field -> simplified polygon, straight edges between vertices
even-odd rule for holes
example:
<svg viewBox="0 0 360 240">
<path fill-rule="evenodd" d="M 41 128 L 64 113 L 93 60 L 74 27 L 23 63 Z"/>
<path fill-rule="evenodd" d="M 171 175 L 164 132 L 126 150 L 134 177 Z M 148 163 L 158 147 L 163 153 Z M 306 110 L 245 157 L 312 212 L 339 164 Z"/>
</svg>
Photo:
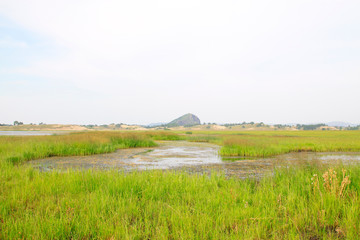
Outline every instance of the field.
<svg viewBox="0 0 360 240">
<path fill-rule="evenodd" d="M 178 136 L 174 134 L 163 132 L 146 132 L 142 133 L 126 132 L 108 132 L 82 132 L 65 135 L 41 136 L 0 136 L 0 163 L 9 162 L 14 164 L 29 160 L 55 156 L 88 155 L 113 152 L 118 149 L 140 147 L 151 147 L 156 146 L 155 140 L 179 140 Z"/>
<path fill-rule="evenodd" d="M 156 140 L 182 140 L 212 142 L 223 146 L 220 151 L 224 155 L 266 156 L 284 153 L 291 151 L 360 151 L 360 132 L 356 131 L 240 132 L 225 131 L 219 132 L 204 131 L 191 133 L 167 132 L 90 132 L 56 136 L 0 137 L 0 239 L 357 239 L 360 232 L 360 202 L 359 198 L 360 166 L 335 166 L 331 169 L 312 165 L 295 168 L 276 168 L 274 174 L 260 179 L 249 179 L 243 180 L 226 177 L 220 173 L 214 172 L 210 175 L 192 175 L 184 172 L 162 171 L 152 171 L 125 173 L 114 171 L 93 171 L 40 172 L 24 164 L 28 160 L 50 156 L 83 155 L 114 151 L 119 148 L 156 146 Z"/>
<path fill-rule="evenodd" d="M 224 131 L 220 132 L 206 131 L 194 132 L 194 136 L 191 135 L 186 138 L 191 141 L 197 141 L 212 142 L 223 146 L 220 151 L 220 154 L 224 156 L 239 156 L 266 157 L 292 152 L 303 152 L 307 151 L 316 152 L 360 152 L 360 135 L 359 131 L 262 131 L 242 132 Z"/>
</svg>

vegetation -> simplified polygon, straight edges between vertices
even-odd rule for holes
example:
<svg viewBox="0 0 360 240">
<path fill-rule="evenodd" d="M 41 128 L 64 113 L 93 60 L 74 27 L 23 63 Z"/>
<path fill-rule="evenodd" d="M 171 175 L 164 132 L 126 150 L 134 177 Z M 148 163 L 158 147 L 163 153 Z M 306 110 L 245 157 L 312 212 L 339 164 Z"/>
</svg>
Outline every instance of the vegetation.
<svg viewBox="0 0 360 240">
<path fill-rule="evenodd" d="M 167 124 L 165 125 L 168 127 L 186 126 L 188 127 L 196 125 L 200 125 L 201 123 L 198 117 L 194 115 L 189 113 L 190 114 L 186 114 L 174 120 Z"/>
<path fill-rule="evenodd" d="M 360 151 L 360 131 L 328 131 L 324 132 L 318 131 L 259 131 L 249 132 L 223 131 L 219 132 L 213 131 L 192 131 L 192 135 L 187 132 L 178 132 L 179 134 L 169 131 L 127 132 L 105 131 L 107 132 L 92 132 L 74 133 L 69 135 L 47 136 L 0 136 L 0 152 L 6 152 L 6 159 L 15 163 L 32 159 L 43 158 L 53 156 L 87 155 L 112 152 L 119 148 L 140 147 L 149 147 L 157 145 L 152 140 L 185 140 L 197 142 L 208 142 L 223 145 L 219 153 L 224 156 L 240 156 L 263 157 L 272 156 L 285 153 L 306 151 L 321 152 L 332 151 L 330 152 L 349 151 Z"/>
<path fill-rule="evenodd" d="M 14 120 L 14 125 L 23 125 L 23 122 L 15 121 Z"/>
<path fill-rule="evenodd" d="M 360 151 L 360 132 L 324 132 L 314 131 L 312 132 L 307 132 L 289 133 L 283 132 L 284 135 L 278 134 L 264 133 L 264 135 L 252 134 L 229 137 L 225 137 L 223 142 L 224 146 L 220 150 L 221 155 L 228 156 L 243 156 L 264 157 L 277 155 L 292 152 L 305 152 L 303 151 L 319 152 Z"/>
<path fill-rule="evenodd" d="M 360 166 L 338 166 L 330 169 L 312 165 L 296 168 L 274 168 L 274 174 L 260 179 L 249 178 L 244 180 L 232 178 L 228 179 L 221 173 L 213 172 L 209 175 L 193 175 L 180 171 L 157 171 L 127 172 L 91 170 L 91 171 L 41 172 L 21 163 L 26 160 L 56 155 L 60 156 L 93 154 L 113 151 L 118 148 L 155 146 L 154 140 L 182 140 L 212 142 L 223 145 L 222 154 L 239 154 L 259 156 L 278 154 L 288 151 L 360 151 L 360 131 L 354 131 L 278 131 L 246 132 L 224 131 L 219 132 L 201 131 L 192 131 L 192 135 L 185 132 L 154 131 L 150 132 L 122 132 L 108 131 L 77 133 L 66 135 L 20 137 L 16 136 L 0 136 L 0 239 L 215 239 L 356 239 L 360 231 L 360 200 L 359 196 L 360 176 Z"/>
<path fill-rule="evenodd" d="M 190 141 L 194 141 L 209 142 L 221 145 L 220 154 L 224 156 L 239 156 L 262 157 L 267 157 L 292 152 L 302 152 L 306 151 L 317 152 L 355 152 L 360 151 L 360 131 L 250 131 L 243 132 L 233 131 L 193 131 L 192 135 L 185 138 Z"/>
<path fill-rule="evenodd" d="M 345 128 L 348 130 L 360 130 L 360 125 L 356 125 L 358 126 L 350 127 Z"/>
<path fill-rule="evenodd" d="M 297 129 L 306 130 L 315 130 L 319 128 L 327 126 L 326 124 L 313 124 L 305 125 L 297 124 L 296 127 Z"/>
<path fill-rule="evenodd" d="M 356 239 L 360 230 L 360 202 L 358 193 L 360 181 L 360 167 L 352 167 L 342 174 L 342 169 L 319 169 L 313 166 L 308 166 L 301 169 L 279 169 L 273 177 L 269 176 L 258 181 L 254 179 L 241 180 L 237 179 L 227 179 L 222 175 L 214 173 L 210 176 L 190 175 L 183 172 L 167 172 L 157 171 L 124 173 L 114 172 L 89 171 L 49 172 L 44 173 L 25 167 L 0 169 L 0 239 L 7 239 L 146 239 L 335 239 L 339 238 Z"/>
<path fill-rule="evenodd" d="M 290 128 L 293 126 L 286 124 L 275 124 L 274 127 L 279 129 L 283 129 Z"/>
<path fill-rule="evenodd" d="M 83 132 L 81 133 L 75 133 L 67 135 L 39 136 L 0 136 L 0 153 L 2 157 L 0 160 L 10 161 L 12 163 L 20 163 L 27 160 L 57 156 L 84 155 L 88 155 L 113 152 L 118 149 L 124 148 L 141 147 L 149 147 L 156 146 L 156 143 L 151 139 L 151 135 L 154 138 L 161 135 L 161 133 L 150 135 L 143 133 L 137 133 L 105 132 Z M 171 134 L 166 134 L 167 138 L 170 138 Z"/>
</svg>

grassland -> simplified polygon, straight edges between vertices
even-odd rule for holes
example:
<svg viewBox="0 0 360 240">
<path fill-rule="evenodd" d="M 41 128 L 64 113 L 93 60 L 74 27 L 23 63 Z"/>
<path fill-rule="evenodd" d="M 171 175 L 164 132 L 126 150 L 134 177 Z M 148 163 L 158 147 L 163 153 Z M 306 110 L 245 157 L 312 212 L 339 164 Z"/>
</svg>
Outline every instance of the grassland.
<svg viewBox="0 0 360 240">
<path fill-rule="evenodd" d="M 7 239 L 224 239 L 357 239 L 360 229 L 360 202 L 359 197 L 360 167 L 351 167 L 343 178 L 340 168 L 336 170 L 338 174 L 337 180 L 327 181 L 322 176 L 327 170 L 311 167 L 300 169 L 284 169 L 276 172 L 274 176 L 270 176 L 259 181 L 247 180 L 227 179 L 223 176 L 214 174 L 210 177 L 180 173 L 155 171 L 127 173 L 91 171 L 83 172 L 79 171 L 62 173 L 54 172 L 42 173 L 29 168 L 2 169 L 0 176 L 0 239 Z"/>
<path fill-rule="evenodd" d="M 275 169 L 274 175 L 270 175 L 261 179 L 228 179 L 218 172 L 207 175 L 192 175 L 182 172 L 169 172 L 155 171 L 124 173 L 116 171 L 93 171 L 41 172 L 21 163 L 27 160 L 57 155 L 61 156 L 93 154 L 113 151 L 119 148 L 155 146 L 154 140 L 182 140 L 211 142 L 222 145 L 222 154 L 228 154 L 224 149 L 231 148 L 230 154 L 264 156 L 264 152 L 270 155 L 291 151 L 358 151 L 360 144 L 360 132 L 325 132 L 321 131 L 303 132 L 205 132 L 187 134 L 168 132 L 96 132 L 54 136 L 0 137 L 0 239 L 357 239 L 360 232 L 360 201 L 359 197 L 360 175 L 360 166 L 337 166 L 333 169 L 325 169 L 321 167 L 310 165 L 294 169 Z"/>
<path fill-rule="evenodd" d="M 315 152 L 360 152 L 360 131 L 254 131 L 250 132 L 222 131 L 198 131 L 185 138 L 190 141 L 211 142 L 222 146 L 220 154 L 224 156 L 239 156 L 262 157 L 267 157 L 292 152 L 304 152 L 308 151 Z M 183 132 L 178 132 L 179 134 L 183 134 Z"/>
<path fill-rule="evenodd" d="M 130 132 L 122 132 L 108 131 L 106 132 L 82 132 L 65 135 L 39 136 L 0 136 L 0 163 L 6 161 L 10 162 L 14 164 L 23 162 L 29 160 L 55 156 L 88 155 L 113 152 L 118 149 L 141 147 L 151 147 L 156 146 L 155 140 L 178 140 L 180 137 L 175 134 L 164 132 L 142 132 L 138 133 Z"/>
</svg>

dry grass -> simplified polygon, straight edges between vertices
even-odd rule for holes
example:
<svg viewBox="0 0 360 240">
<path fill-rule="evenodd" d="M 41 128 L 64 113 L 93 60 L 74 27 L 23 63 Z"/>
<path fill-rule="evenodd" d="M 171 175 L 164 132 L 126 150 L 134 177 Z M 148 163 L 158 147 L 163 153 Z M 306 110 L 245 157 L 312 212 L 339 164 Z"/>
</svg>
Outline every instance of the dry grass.
<svg viewBox="0 0 360 240">
<path fill-rule="evenodd" d="M 317 174 L 314 174 L 311 180 L 312 187 L 315 194 L 318 193 L 321 197 L 323 194 L 323 192 L 330 194 L 337 197 L 343 197 L 346 190 L 351 183 L 350 176 L 346 174 L 346 170 L 342 168 L 342 177 L 338 177 L 337 175 L 337 171 L 332 168 L 330 168 L 327 170 L 322 174 L 323 188 L 321 188 L 319 178 Z"/>
</svg>

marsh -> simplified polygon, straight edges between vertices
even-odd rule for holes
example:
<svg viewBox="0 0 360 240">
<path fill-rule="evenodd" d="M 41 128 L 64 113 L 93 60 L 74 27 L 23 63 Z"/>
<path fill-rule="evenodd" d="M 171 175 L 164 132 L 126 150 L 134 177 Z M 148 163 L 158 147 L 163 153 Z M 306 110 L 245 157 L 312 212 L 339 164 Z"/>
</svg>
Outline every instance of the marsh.
<svg viewBox="0 0 360 240">
<path fill-rule="evenodd" d="M 260 177 L 267 173 L 271 172 L 278 168 L 294 166 L 310 165 L 336 165 L 341 164 L 346 165 L 360 162 L 360 152 L 327 152 L 323 153 L 307 152 L 300 152 L 284 154 L 276 156 L 263 158 L 257 157 L 225 157 L 219 155 L 220 146 L 208 143 L 177 141 L 159 141 L 157 147 L 145 148 L 140 148 L 120 149 L 113 153 L 101 154 L 86 156 L 53 157 L 30 161 L 27 163 L 43 171 L 48 171 L 54 169 L 98 169 L 109 170 L 116 169 L 128 171 L 137 170 L 150 170 L 154 169 L 171 170 L 183 170 L 193 173 L 209 173 L 213 171 L 218 171 L 224 173 L 228 176 L 235 176 L 241 178 L 245 178 L 251 176 Z"/>
</svg>

